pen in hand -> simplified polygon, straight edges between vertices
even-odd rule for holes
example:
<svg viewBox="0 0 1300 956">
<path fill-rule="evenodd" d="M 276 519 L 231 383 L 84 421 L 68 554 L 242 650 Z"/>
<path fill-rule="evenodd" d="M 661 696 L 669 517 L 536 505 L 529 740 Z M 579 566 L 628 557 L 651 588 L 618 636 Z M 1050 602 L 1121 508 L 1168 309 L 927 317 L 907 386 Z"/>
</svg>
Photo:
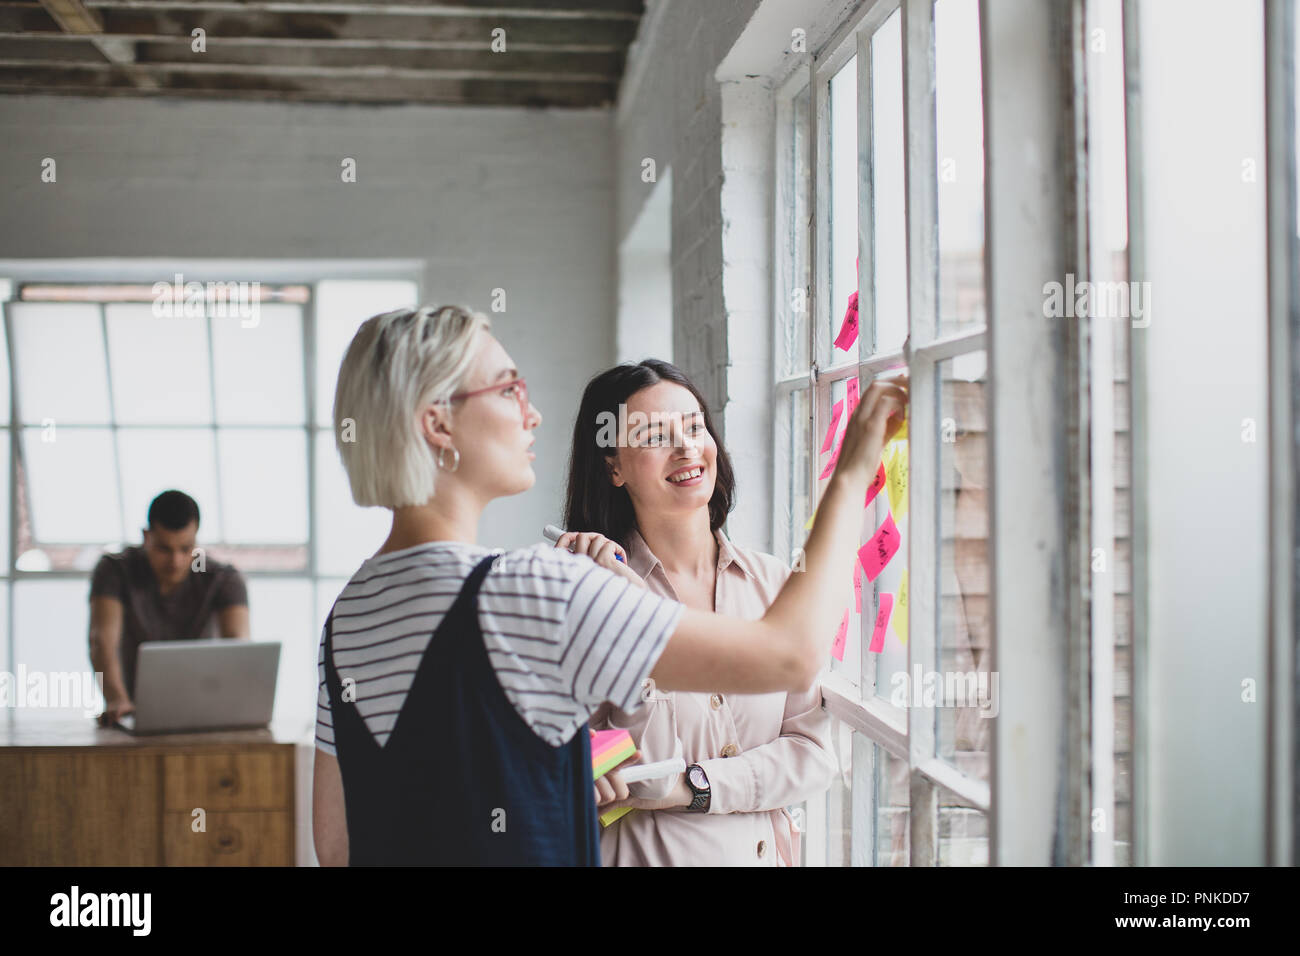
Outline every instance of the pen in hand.
<svg viewBox="0 0 1300 956">
<path fill-rule="evenodd" d="M 543 534 L 552 544 L 556 543 L 561 536 L 566 533 L 561 529 L 551 524 L 547 524 L 544 528 Z M 622 554 L 616 554 L 615 557 L 619 562 L 626 563 L 626 561 Z"/>
</svg>

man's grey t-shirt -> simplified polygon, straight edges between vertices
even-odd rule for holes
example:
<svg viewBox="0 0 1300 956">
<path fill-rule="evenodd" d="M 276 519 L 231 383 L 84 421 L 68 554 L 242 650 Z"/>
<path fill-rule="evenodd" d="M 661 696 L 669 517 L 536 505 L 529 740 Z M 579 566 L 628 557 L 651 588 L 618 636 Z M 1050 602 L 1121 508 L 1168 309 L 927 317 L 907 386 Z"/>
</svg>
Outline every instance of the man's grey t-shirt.
<svg viewBox="0 0 1300 956">
<path fill-rule="evenodd" d="M 217 637 L 217 612 L 228 606 L 248 605 L 244 579 L 232 565 L 208 559 L 204 571 L 193 571 L 170 594 L 162 595 L 143 548 L 133 545 L 119 554 L 103 554 L 93 571 L 90 597 L 114 597 L 123 604 L 122 634 L 119 649 L 124 681 L 128 694 L 134 699 L 137 650 L 142 642 L 157 640 L 191 640 Z"/>
</svg>

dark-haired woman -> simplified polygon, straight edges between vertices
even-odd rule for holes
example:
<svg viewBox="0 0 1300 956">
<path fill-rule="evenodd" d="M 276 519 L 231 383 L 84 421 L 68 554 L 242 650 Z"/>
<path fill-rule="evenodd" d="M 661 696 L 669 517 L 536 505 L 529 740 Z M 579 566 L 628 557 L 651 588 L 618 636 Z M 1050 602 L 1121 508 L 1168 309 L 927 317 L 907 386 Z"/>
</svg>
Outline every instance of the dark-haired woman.
<svg viewBox="0 0 1300 956">
<path fill-rule="evenodd" d="M 761 618 L 790 573 L 778 558 L 732 544 L 721 529 L 734 500 L 734 472 L 699 389 L 677 368 L 666 362 L 650 360 L 607 370 L 588 384 L 575 427 L 565 524 L 575 532 L 560 539 L 559 547 L 577 542 L 586 551 L 607 538 L 623 548 L 629 568 L 643 578 L 650 592 L 701 610 L 751 619 Z M 646 680 L 641 705 L 633 714 L 615 708 L 601 711 L 591 726 L 628 728 L 646 763 L 681 756 L 689 769 L 684 774 L 628 785 L 630 798 L 609 804 L 637 808 L 602 831 L 602 863 L 623 866 L 799 865 L 799 833 L 785 807 L 825 793 L 837 768 L 830 746 L 830 718 L 821 708 L 819 684 L 799 691 L 756 694 L 667 691 Z M 617 422 L 618 443 L 611 442 L 611 422 Z"/>
</svg>

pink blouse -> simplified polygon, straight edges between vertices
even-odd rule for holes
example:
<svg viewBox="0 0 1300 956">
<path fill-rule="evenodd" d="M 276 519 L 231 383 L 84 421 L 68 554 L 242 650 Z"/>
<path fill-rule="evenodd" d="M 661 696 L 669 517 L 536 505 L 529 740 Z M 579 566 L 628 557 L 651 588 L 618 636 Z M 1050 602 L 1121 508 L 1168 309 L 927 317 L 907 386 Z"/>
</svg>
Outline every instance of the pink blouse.
<svg viewBox="0 0 1300 956">
<path fill-rule="evenodd" d="M 830 718 L 822 709 L 819 683 L 799 694 L 775 693 L 751 695 L 656 691 L 648 679 L 643 685 L 644 705 L 632 716 L 618 708 L 607 708 L 593 715 L 592 728 L 628 728 L 646 763 L 682 756 L 687 766 L 698 762 L 710 782 L 711 802 L 708 813 L 679 810 L 634 810 L 601 831 L 602 862 L 606 866 L 787 866 L 800 864 L 799 834 L 786 808 L 827 791 L 838 768 L 830 746 Z M 762 616 L 782 586 L 790 570 L 774 556 L 733 546 L 721 531 L 715 533 L 719 548 L 714 607 L 718 613 L 752 620 Z M 678 599 L 661 564 L 634 529 L 627 546 L 628 566 L 644 579 L 650 592 Z M 666 795 L 676 776 L 628 785 L 632 796 L 655 798 Z"/>
</svg>

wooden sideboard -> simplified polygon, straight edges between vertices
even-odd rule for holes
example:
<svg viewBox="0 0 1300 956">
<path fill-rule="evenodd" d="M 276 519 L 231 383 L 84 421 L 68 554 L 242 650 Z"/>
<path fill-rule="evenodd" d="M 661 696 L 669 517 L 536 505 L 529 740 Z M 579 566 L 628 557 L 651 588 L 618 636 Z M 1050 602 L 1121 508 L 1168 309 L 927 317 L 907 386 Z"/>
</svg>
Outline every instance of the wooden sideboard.
<svg viewBox="0 0 1300 956">
<path fill-rule="evenodd" d="M 310 728 L 273 725 L 268 729 L 146 736 L 137 737 L 115 728 L 99 728 L 93 719 L 50 720 L 0 716 L 0 865 L 257 866 L 309 865 L 314 862 L 309 821 L 313 740 Z"/>
</svg>

